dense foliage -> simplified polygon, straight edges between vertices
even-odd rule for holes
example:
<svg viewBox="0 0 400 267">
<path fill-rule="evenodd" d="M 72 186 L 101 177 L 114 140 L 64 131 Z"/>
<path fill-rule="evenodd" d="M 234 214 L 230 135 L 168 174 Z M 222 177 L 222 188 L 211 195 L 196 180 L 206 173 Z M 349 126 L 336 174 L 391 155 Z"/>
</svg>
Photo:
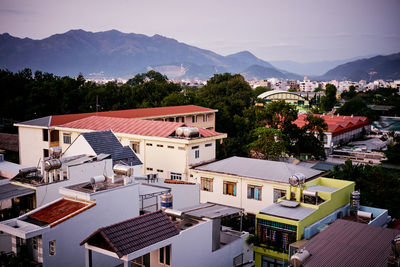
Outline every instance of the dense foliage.
<svg viewBox="0 0 400 267">
<path fill-rule="evenodd" d="M 353 165 L 351 160 L 347 160 L 344 164 L 335 166 L 334 170 L 330 173 L 328 177 L 332 177 L 339 179 L 354 181 L 356 184 L 356 190 L 359 190 L 361 194 L 361 204 L 363 205 L 386 209 L 388 209 L 391 216 L 396 218 L 400 218 L 400 198 L 398 197 L 400 194 L 400 172 L 397 170 L 389 170 L 379 166 L 362 165 L 362 164 Z"/>
</svg>

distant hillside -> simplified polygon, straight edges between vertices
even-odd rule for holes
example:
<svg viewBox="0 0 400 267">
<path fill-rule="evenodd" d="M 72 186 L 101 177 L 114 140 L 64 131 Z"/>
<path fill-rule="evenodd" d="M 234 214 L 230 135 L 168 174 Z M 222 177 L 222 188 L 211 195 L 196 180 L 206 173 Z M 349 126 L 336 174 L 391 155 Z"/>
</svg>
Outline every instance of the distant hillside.
<svg viewBox="0 0 400 267">
<path fill-rule="evenodd" d="M 272 67 L 268 67 L 257 65 L 251 65 L 251 66 L 247 68 L 242 72 L 241 73 L 245 78 L 247 80 L 261 80 L 266 78 L 264 77 L 271 77 L 283 79 L 301 79 L 303 78 L 299 75 L 283 71 L 277 70 L 276 68 Z"/>
<path fill-rule="evenodd" d="M 379 79 L 387 80 L 391 80 L 400 79 L 400 53 L 383 56 L 376 56 L 371 58 L 358 60 L 344 64 L 340 65 L 321 76 L 317 79 L 324 80 L 329 80 L 333 79 L 340 80 L 348 80 L 357 81 L 364 80 L 369 81 Z"/>
<path fill-rule="evenodd" d="M 217 73 L 229 72 L 238 73 L 253 65 L 258 65 L 269 68 L 277 75 L 285 75 L 280 71 L 275 69 L 271 64 L 256 57 L 248 51 L 240 52 L 226 57 L 213 52 L 185 44 L 173 39 L 157 35 L 150 37 L 145 35 L 132 33 L 128 34 L 114 30 L 94 33 L 81 30 L 72 30 L 62 34 L 57 34 L 41 40 L 23 39 L 14 37 L 6 33 L 0 35 L 0 68 L 7 68 L 13 72 L 26 68 L 30 68 L 34 71 L 39 70 L 53 73 L 57 75 L 66 75 L 75 76 L 80 72 L 86 77 L 118 77 L 129 78 L 136 74 L 152 69 L 162 72 L 170 78 L 195 78 L 206 79 Z M 261 79 L 270 77 L 266 76 Z"/>
<path fill-rule="evenodd" d="M 343 64 L 360 59 L 376 56 L 377 55 L 371 55 L 367 56 L 357 57 L 352 58 L 337 60 L 330 61 L 326 61 L 304 62 L 306 63 L 292 61 L 288 60 L 280 61 L 269 61 L 273 66 L 279 69 L 283 69 L 287 71 L 301 75 L 312 76 L 316 76 L 316 75 L 320 76 L 324 74 L 328 71 L 342 64 Z"/>
</svg>

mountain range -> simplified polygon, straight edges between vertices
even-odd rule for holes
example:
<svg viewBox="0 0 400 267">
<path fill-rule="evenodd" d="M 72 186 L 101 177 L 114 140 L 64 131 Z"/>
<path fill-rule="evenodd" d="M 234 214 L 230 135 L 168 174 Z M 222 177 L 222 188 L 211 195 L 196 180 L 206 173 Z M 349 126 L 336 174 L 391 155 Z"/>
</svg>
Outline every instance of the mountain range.
<svg viewBox="0 0 400 267">
<path fill-rule="evenodd" d="M 286 79 L 302 79 L 302 76 L 275 67 L 270 63 L 258 58 L 248 51 L 244 51 L 227 56 L 223 56 L 211 51 L 188 45 L 160 35 L 148 36 L 142 34 L 124 33 L 114 30 L 93 33 L 82 30 L 72 30 L 62 34 L 56 34 L 44 39 L 38 40 L 14 37 L 6 33 L 0 35 L 0 68 L 6 68 L 14 72 L 27 68 L 62 75 L 76 76 L 80 73 L 89 78 L 130 78 L 136 74 L 153 70 L 158 71 L 166 75 L 171 79 L 195 78 L 205 80 L 214 74 L 227 72 L 240 73 L 248 80 L 257 79 L 265 79 L 271 77 Z M 353 72 L 342 73 L 342 69 L 349 72 L 347 66 L 326 72 L 327 77 L 339 77 Z M 382 71 L 391 72 L 381 59 L 381 66 L 377 69 L 378 77 Z M 385 77 L 392 77 L 392 74 L 385 74 Z M 362 61 L 361 65 L 369 63 L 366 61 Z M 363 73 L 361 69 L 356 73 Z"/>
</svg>

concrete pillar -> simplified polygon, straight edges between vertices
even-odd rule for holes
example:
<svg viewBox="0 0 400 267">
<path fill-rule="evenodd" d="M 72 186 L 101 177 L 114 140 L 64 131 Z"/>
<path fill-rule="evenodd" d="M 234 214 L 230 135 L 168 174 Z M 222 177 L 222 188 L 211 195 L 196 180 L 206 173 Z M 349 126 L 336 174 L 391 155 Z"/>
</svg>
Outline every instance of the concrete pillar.
<svg viewBox="0 0 400 267">
<path fill-rule="evenodd" d="M 85 249 L 85 267 L 92 267 L 92 251 L 90 249 L 86 248 Z"/>
<path fill-rule="evenodd" d="M 124 267 L 131 267 L 131 261 L 129 260 L 125 260 L 124 263 Z"/>
</svg>

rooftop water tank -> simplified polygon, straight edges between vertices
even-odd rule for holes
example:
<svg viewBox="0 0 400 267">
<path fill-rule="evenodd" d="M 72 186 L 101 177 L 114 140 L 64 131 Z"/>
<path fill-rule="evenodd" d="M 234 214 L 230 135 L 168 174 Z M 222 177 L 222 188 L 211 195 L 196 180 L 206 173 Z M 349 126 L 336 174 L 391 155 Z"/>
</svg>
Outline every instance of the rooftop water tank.
<svg viewBox="0 0 400 267">
<path fill-rule="evenodd" d="M 187 137 L 191 137 L 198 136 L 199 134 L 199 129 L 195 127 L 186 127 L 184 130 L 184 136 Z"/>
<path fill-rule="evenodd" d="M 56 158 L 54 159 L 52 159 L 45 161 L 45 170 L 48 171 L 55 169 L 57 169 L 61 168 L 62 164 L 61 160 Z"/>
<path fill-rule="evenodd" d="M 289 184 L 293 186 L 298 186 L 299 184 L 303 184 L 305 182 L 305 178 L 306 178 L 304 174 L 300 173 L 297 173 L 293 175 L 289 178 Z"/>
<path fill-rule="evenodd" d="M 173 199 L 172 193 L 168 192 L 161 195 L 161 207 L 162 209 L 166 209 L 167 208 L 172 209 Z"/>
<path fill-rule="evenodd" d="M 114 173 L 119 175 L 128 176 L 128 177 L 132 176 L 134 172 L 133 167 L 120 164 L 115 164 L 113 168 Z"/>
</svg>

